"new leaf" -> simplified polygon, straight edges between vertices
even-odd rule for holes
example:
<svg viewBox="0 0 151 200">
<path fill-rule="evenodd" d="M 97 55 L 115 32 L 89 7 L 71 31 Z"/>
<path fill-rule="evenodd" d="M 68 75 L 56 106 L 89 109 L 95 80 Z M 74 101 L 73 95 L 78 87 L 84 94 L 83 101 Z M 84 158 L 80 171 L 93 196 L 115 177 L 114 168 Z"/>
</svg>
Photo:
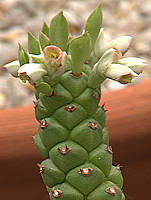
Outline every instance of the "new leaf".
<svg viewBox="0 0 151 200">
<path fill-rule="evenodd" d="M 63 52 L 64 51 L 67 49 L 68 35 L 69 31 L 68 28 L 68 24 L 66 18 L 64 17 L 62 12 L 59 13 L 59 14 L 54 17 L 51 21 L 50 29 L 49 33 L 51 44 L 56 46 L 60 48 Z"/>
<path fill-rule="evenodd" d="M 88 32 L 85 33 L 81 36 L 73 39 L 70 44 L 69 47 L 69 51 L 71 54 L 72 64 L 72 68 L 73 74 L 77 76 L 81 74 L 82 70 L 82 67 L 84 63 L 88 58 L 90 56 L 91 50 L 91 39 Z"/>
<path fill-rule="evenodd" d="M 39 39 L 42 50 L 44 50 L 45 47 L 49 45 L 50 45 L 50 41 L 48 37 L 44 34 L 41 32 L 40 31 L 39 38 Z"/>
<path fill-rule="evenodd" d="M 28 55 L 22 46 L 19 44 L 18 53 L 18 57 L 20 65 L 21 66 L 27 63 L 29 63 L 29 56 Z"/>
<path fill-rule="evenodd" d="M 32 54 L 39 55 L 40 53 L 40 46 L 38 40 L 30 33 L 28 33 L 28 50 L 30 54 Z"/>
<path fill-rule="evenodd" d="M 102 21 L 102 11 L 100 3 L 99 5 L 91 14 L 88 18 L 85 29 L 85 31 L 88 31 L 92 39 L 92 49 L 94 46 L 95 42 L 97 38 L 101 27 Z"/>
<path fill-rule="evenodd" d="M 44 33 L 48 38 L 49 36 L 49 27 L 48 26 L 44 21 L 41 32 Z"/>
</svg>

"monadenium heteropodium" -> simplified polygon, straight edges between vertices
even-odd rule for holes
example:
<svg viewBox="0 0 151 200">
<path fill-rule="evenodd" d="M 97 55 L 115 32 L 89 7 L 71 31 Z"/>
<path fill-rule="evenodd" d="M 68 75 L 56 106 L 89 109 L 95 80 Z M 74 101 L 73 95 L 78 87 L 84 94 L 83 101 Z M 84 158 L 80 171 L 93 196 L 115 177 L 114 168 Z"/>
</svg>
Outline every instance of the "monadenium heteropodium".
<svg viewBox="0 0 151 200">
<path fill-rule="evenodd" d="M 34 88 L 36 98 L 35 107 L 35 112 L 36 118 L 39 122 L 38 132 L 34 137 L 34 142 L 44 160 L 39 165 L 40 171 L 43 180 L 46 185 L 51 200 L 112 200 L 125 200 L 122 190 L 123 180 L 120 170 L 119 165 L 115 166 L 112 165 L 112 149 L 109 145 L 109 138 L 107 130 L 105 127 L 105 112 L 104 107 L 99 107 L 100 98 L 101 94 L 100 85 L 104 80 L 108 78 L 124 84 L 130 83 L 132 79 L 138 76 L 146 65 L 144 59 L 133 57 L 123 57 L 128 50 L 130 46 L 132 38 L 129 36 L 123 36 L 110 41 L 105 40 L 103 28 L 101 28 L 102 18 L 101 5 L 99 5 L 88 18 L 83 34 L 74 38 L 69 34 L 67 21 L 62 12 L 55 16 L 51 21 L 50 27 L 44 22 L 38 41 L 31 33 L 28 33 L 28 52 L 25 51 L 23 47 L 19 44 L 18 56 L 18 60 L 5 65 L 10 74 L 21 79 L 24 83 L 29 82 Z"/>
</svg>

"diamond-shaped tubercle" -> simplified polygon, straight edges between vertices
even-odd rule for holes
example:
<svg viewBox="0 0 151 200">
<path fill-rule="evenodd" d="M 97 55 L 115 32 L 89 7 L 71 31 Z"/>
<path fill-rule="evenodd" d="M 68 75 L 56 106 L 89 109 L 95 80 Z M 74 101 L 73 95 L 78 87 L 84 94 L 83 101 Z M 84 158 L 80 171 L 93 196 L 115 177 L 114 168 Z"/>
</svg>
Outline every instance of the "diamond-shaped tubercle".
<svg viewBox="0 0 151 200">
<path fill-rule="evenodd" d="M 87 114 L 84 108 L 78 104 L 73 102 L 71 103 L 73 104 L 68 104 L 60 108 L 54 113 L 54 117 L 62 124 L 66 127 L 66 128 L 71 129 L 74 127 L 80 122 L 87 117 Z M 71 112 L 67 109 L 65 108 L 69 107 L 68 108 L 75 106 L 77 108 L 75 109 Z"/>
<path fill-rule="evenodd" d="M 40 135 L 39 137 L 39 133 L 38 133 L 34 136 L 33 137 L 33 141 L 39 151 L 41 155 L 44 159 L 48 158 L 49 154 L 48 150 L 47 149 L 44 145 L 42 141 L 41 140 Z"/>
<path fill-rule="evenodd" d="M 37 120 L 41 120 L 47 117 L 49 117 L 49 113 L 47 109 L 45 108 L 40 100 L 40 98 L 35 104 L 35 115 Z"/>
<path fill-rule="evenodd" d="M 105 113 L 101 107 L 99 106 L 96 112 L 93 116 L 101 125 L 103 128 L 105 125 Z"/>
<path fill-rule="evenodd" d="M 58 168 L 62 171 L 67 172 L 71 169 L 72 169 L 82 164 L 87 160 L 88 156 L 88 154 L 86 150 L 76 143 L 71 141 L 65 141 L 67 142 L 60 143 L 53 147 L 49 153 L 49 155 Z M 67 153 L 62 153 L 60 150 L 64 148 L 67 147 Z M 69 148 L 69 152 L 68 150 Z"/>
<path fill-rule="evenodd" d="M 51 200 L 58 200 L 56 199 L 61 200 L 84 200 L 84 196 L 76 189 L 71 185 L 65 182 L 65 183 L 57 185 L 50 189 L 49 190 L 49 195 Z M 60 194 L 58 198 L 56 198 L 56 195 L 58 195 L 58 192 Z"/>
<path fill-rule="evenodd" d="M 71 94 L 60 84 L 56 84 L 53 88 L 54 91 L 54 95 L 53 95 L 49 97 L 41 93 L 40 94 L 39 96 L 42 103 L 47 109 L 50 113 L 52 113 L 58 108 L 72 101 L 73 98 Z"/>
<path fill-rule="evenodd" d="M 83 74 L 79 77 L 74 76 L 72 73 L 72 71 L 67 71 L 69 72 L 64 73 L 60 80 L 63 86 L 71 93 L 73 97 L 77 97 L 78 96 L 84 91 L 87 85 L 87 79 L 88 79 L 86 75 L 84 74 L 86 73 L 81 73 Z"/>
<path fill-rule="evenodd" d="M 123 178 L 120 170 L 118 166 L 112 166 L 110 173 L 108 177 L 109 181 L 111 181 L 116 184 L 117 184 L 119 188 L 122 188 L 123 184 Z"/>
<path fill-rule="evenodd" d="M 45 160 L 41 163 L 42 169 L 43 169 L 41 173 L 42 177 L 43 180 L 45 184 L 49 187 L 51 187 L 57 184 L 57 183 L 61 183 L 64 179 L 65 178 L 65 174 L 55 166 L 53 162 L 52 163 L 51 159 L 47 159 Z"/>
<path fill-rule="evenodd" d="M 92 192 L 88 195 L 87 200 L 93 200 L 91 199 L 96 200 L 121 200 L 122 198 L 122 192 L 118 186 L 113 183 L 109 181 L 108 181 L 104 183 L 99 186 Z"/>
<path fill-rule="evenodd" d="M 89 193 L 106 179 L 105 176 L 101 170 L 94 165 L 90 163 L 88 163 L 83 165 L 82 165 L 73 169 L 68 173 L 66 178 L 68 182 L 74 186 L 76 188 L 82 193 L 85 195 L 87 195 Z M 80 172 L 83 170 L 84 170 L 86 174 L 87 171 L 87 175 L 86 175 Z"/>
<path fill-rule="evenodd" d="M 41 139 L 43 143 L 47 149 L 48 150 L 49 150 L 55 145 L 58 143 L 63 141 L 67 139 L 68 135 L 69 134 L 67 129 L 60 124 L 54 119 L 51 117 L 49 118 L 47 118 L 43 121 L 46 121 L 48 125 L 45 129 L 42 129 L 39 125 L 39 134 Z"/>
<path fill-rule="evenodd" d="M 90 151 L 89 157 L 89 161 L 91 162 L 101 169 L 106 176 L 108 176 L 111 170 L 112 164 L 112 154 L 107 151 L 106 149 L 108 146 L 104 144 L 102 144 L 99 146 L 91 152 Z"/>
<path fill-rule="evenodd" d="M 88 119 L 83 121 L 71 131 L 70 136 L 72 140 L 76 142 L 82 146 L 89 152 L 95 148 L 100 144 L 101 144 L 102 138 L 102 128 L 100 124 L 94 119 Z"/>
<path fill-rule="evenodd" d="M 94 98 L 94 95 L 99 95 L 99 93 L 93 89 L 89 88 L 87 88 L 79 97 L 75 98 L 75 100 L 74 101 L 83 106 L 86 110 L 88 114 L 88 115 L 92 115 L 97 111 L 98 107 L 99 99 Z"/>
</svg>

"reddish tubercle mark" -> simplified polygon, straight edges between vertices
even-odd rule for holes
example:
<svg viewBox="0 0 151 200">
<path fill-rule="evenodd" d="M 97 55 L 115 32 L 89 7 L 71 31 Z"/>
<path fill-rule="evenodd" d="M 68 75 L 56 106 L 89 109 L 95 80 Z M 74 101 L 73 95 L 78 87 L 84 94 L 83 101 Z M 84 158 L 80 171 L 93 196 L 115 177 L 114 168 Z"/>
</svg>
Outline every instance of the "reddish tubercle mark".
<svg viewBox="0 0 151 200">
<path fill-rule="evenodd" d="M 81 72 L 79 76 L 74 75 L 73 72 L 71 72 L 68 74 L 76 78 L 80 78 L 83 74 Z"/>
<path fill-rule="evenodd" d="M 55 190 L 52 189 L 51 192 L 54 198 L 60 198 L 63 192 L 60 190 L 59 189 Z"/>
<path fill-rule="evenodd" d="M 105 109 L 105 103 L 103 103 L 101 107 L 105 113 L 106 112 L 109 110 Z"/>
<path fill-rule="evenodd" d="M 82 174 L 83 176 L 87 176 L 91 175 L 91 174 L 93 170 L 92 168 L 85 168 L 78 170 L 78 173 Z"/>
<path fill-rule="evenodd" d="M 54 90 L 50 96 L 46 95 L 46 96 L 50 98 L 51 97 L 56 96 L 56 92 Z"/>
<path fill-rule="evenodd" d="M 39 164 L 36 165 L 40 168 L 39 169 L 40 174 L 44 172 L 45 169 L 43 165 Z"/>
<path fill-rule="evenodd" d="M 115 187 L 109 187 L 105 189 L 105 192 L 109 193 L 110 195 L 115 196 L 117 191 L 117 188 Z"/>
<path fill-rule="evenodd" d="M 92 122 L 91 120 L 88 124 L 88 128 L 89 127 L 94 130 L 95 130 L 99 127 L 98 126 L 97 122 Z"/>
<path fill-rule="evenodd" d="M 64 147 L 58 147 L 57 149 L 60 154 L 65 155 L 71 151 L 71 147 L 70 149 L 67 145 Z"/>
<path fill-rule="evenodd" d="M 110 146 L 108 146 L 104 149 L 111 154 L 113 154 L 112 147 Z"/>
<path fill-rule="evenodd" d="M 45 121 L 39 121 L 40 125 L 41 130 L 42 129 L 46 129 L 48 127 L 48 123 L 45 119 Z"/>
<path fill-rule="evenodd" d="M 72 105 L 68 105 L 64 107 L 64 111 L 65 110 L 69 112 L 74 112 L 72 111 L 76 110 L 77 107 L 75 105 L 71 104 Z"/>
<path fill-rule="evenodd" d="M 36 143 L 35 142 L 35 136 L 32 136 L 32 144 Z"/>
<path fill-rule="evenodd" d="M 101 99 L 100 98 L 100 94 L 93 93 L 95 94 L 91 95 L 97 100 Z"/>
</svg>

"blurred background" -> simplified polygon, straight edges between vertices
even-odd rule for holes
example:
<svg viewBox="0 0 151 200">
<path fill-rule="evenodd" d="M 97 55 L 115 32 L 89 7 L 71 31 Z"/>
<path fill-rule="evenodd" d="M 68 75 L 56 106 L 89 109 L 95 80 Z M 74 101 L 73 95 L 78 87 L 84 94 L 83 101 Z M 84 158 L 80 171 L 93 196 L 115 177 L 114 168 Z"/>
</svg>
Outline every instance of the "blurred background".
<svg viewBox="0 0 151 200">
<path fill-rule="evenodd" d="M 20 43 L 27 49 L 27 32 L 30 31 L 37 37 L 42 25 L 43 20 L 49 24 L 52 17 L 62 9 L 70 25 L 70 32 L 74 35 L 80 34 L 87 18 L 92 9 L 96 7 L 100 0 L 53 0 L 0 0 L 0 109 L 8 108 L 16 106 L 31 104 L 33 97 L 32 89 L 28 84 L 24 85 L 18 80 L 11 77 L 3 67 L 3 65 L 17 58 L 18 41 Z M 106 39 L 110 40 L 122 35 L 129 35 L 134 37 L 131 49 L 129 51 L 126 56 L 135 56 L 143 58 L 150 64 L 151 58 L 151 0 L 102 0 L 103 18 L 103 26 L 105 30 Z M 102 90 L 105 91 L 126 87 L 118 83 L 110 80 L 106 80 L 103 85 Z M 146 77 L 151 77 L 151 68 L 149 65 L 144 73 L 139 76 L 132 84 L 139 82 Z"/>
<path fill-rule="evenodd" d="M 26 50 L 27 48 L 27 32 L 29 31 L 37 37 L 44 21 L 49 24 L 52 17 L 54 17 L 59 11 L 63 10 L 70 26 L 70 31 L 73 35 L 77 35 L 81 33 L 90 12 L 96 7 L 100 0 L 0 0 L 0 144 L 0 172 L 2 172 L 0 179 L 0 194 L 2 199 L 10 199 L 14 200 L 23 199 L 42 200 L 48 199 L 48 195 L 37 169 L 36 164 L 40 158 L 38 151 L 31 145 L 31 134 L 34 134 L 37 126 L 34 120 L 34 112 L 29 108 L 23 110 L 22 106 L 31 105 L 34 98 L 33 90 L 28 84 L 24 84 L 19 80 L 12 77 L 8 73 L 3 67 L 3 65 L 18 58 L 17 57 L 18 43 L 21 43 Z M 151 81 L 145 82 L 145 84 L 137 87 L 138 83 L 142 83 L 147 78 L 149 81 L 151 77 L 151 0 L 101 0 L 103 13 L 103 25 L 106 35 L 106 39 L 110 40 L 122 35 L 129 35 L 134 37 L 132 45 L 126 56 L 134 56 L 143 58 L 147 61 L 148 65 L 144 72 L 136 79 L 131 84 L 125 85 L 109 80 L 107 80 L 103 83 L 102 90 L 106 94 L 105 99 L 107 103 L 107 108 L 111 112 L 107 112 L 107 126 L 109 126 L 110 136 L 114 151 L 114 165 L 121 163 L 125 181 L 124 191 L 126 195 L 126 200 L 141 200 L 150 199 L 150 192 L 151 176 L 150 172 L 151 166 L 150 148 L 151 124 L 151 108 L 149 100 L 151 97 L 151 93 L 149 89 Z M 124 87 L 131 88 L 131 90 L 126 90 L 118 93 L 119 89 Z M 20 107 L 15 110 L 4 110 L 8 108 Z M 132 90 L 132 85 L 137 86 Z M 21 130 L 23 126 L 27 130 Z"/>
</svg>

